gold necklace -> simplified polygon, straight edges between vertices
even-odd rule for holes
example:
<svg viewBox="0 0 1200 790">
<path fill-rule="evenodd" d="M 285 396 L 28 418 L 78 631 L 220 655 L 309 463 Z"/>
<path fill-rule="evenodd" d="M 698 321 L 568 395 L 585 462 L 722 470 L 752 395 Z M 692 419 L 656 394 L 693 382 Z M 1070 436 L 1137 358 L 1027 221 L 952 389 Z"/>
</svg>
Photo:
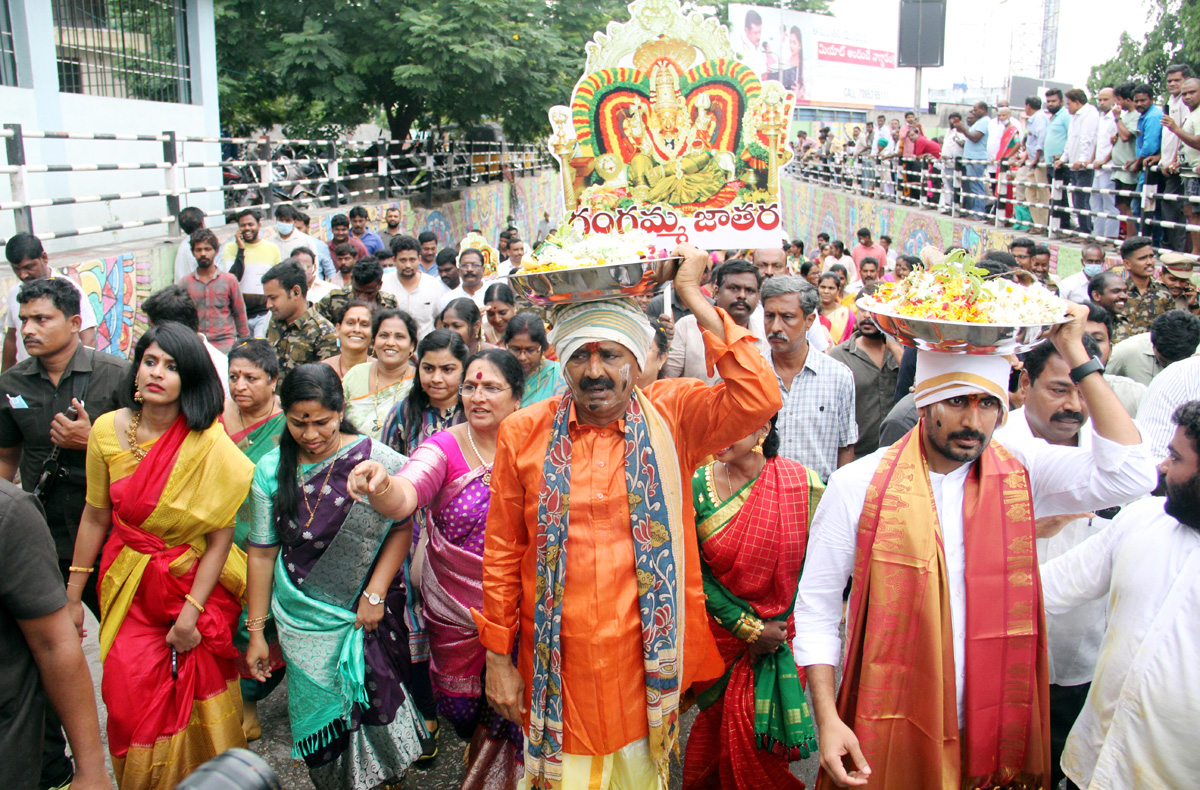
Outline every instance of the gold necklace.
<svg viewBox="0 0 1200 790">
<path fill-rule="evenodd" d="M 490 485 L 492 465 L 484 461 L 482 456 L 474 441 L 469 422 L 467 422 L 466 427 L 469 443 L 474 453 L 480 462 L 481 466 L 485 467 L 485 471 L 483 477 L 483 484 Z"/>
<path fill-rule="evenodd" d="M 374 430 L 377 434 L 382 430 L 383 424 L 380 418 L 378 410 L 379 402 L 379 394 L 383 389 L 380 385 L 380 375 L 378 361 L 374 367 L 376 388 L 372 395 L 373 408 L 375 417 L 374 422 Z M 401 383 L 410 376 L 407 374 L 402 374 L 393 385 Z M 370 377 L 368 374 L 368 386 L 370 386 Z M 393 399 L 393 407 L 395 404 L 395 399 Z"/>
<path fill-rule="evenodd" d="M 297 479 L 300 486 L 300 490 L 305 506 L 310 509 L 310 515 L 302 531 L 307 532 L 313 521 L 323 498 L 334 464 L 333 459 L 331 458 L 325 477 L 319 490 L 317 500 L 315 505 L 310 505 L 306 493 L 304 489 L 303 480 L 299 469 L 297 469 Z M 339 436 L 339 444 L 338 449 L 334 451 L 333 456 L 341 449 L 341 439 Z"/>
<path fill-rule="evenodd" d="M 142 414 L 140 409 L 132 414 L 126 433 L 130 450 L 136 462 L 139 462 L 145 458 L 148 453 L 137 441 L 136 434 L 139 427 Z"/>
<path fill-rule="evenodd" d="M 237 410 L 239 421 L 243 434 L 246 434 L 246 439 L 249 446 L 253 446 L 254 443 L 247 432 L 247 427 L 243 412 L 235 403 L 234 405 Z M 267 417 L 269 418 L 274 409 L 274 402 L 268 407 Z"/>
</svg>

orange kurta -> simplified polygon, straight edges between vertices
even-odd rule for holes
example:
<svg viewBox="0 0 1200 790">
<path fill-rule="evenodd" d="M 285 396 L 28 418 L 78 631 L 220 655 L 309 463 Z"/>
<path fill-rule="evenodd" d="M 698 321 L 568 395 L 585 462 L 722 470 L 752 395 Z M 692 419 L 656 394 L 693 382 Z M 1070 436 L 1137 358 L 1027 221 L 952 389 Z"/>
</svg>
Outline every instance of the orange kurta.
<svg viewBox="0 0 1200 790">
<path fill-rule="evenodd" d="M 634 551 L 624 474 L 624 421 L 599 428 L 577 422 L 573 407 L 568 428 L 573 442 L 565 593 L 561 629 L 564 726 L 563 750 L 569 754 L 605 755 L 648 735 L 643 658 Z M 532 672 L 538 500 L 545 457 L 560 397 L 553 397 L 515 413 L 502 423 L 494 466 L 484 555 L 482 612 L 473 612 L 483 646 L 496 653 L 511 653 L 519 629 L 522 639 L 518 656 L 528 711 Z M 724 381 L 711 388 L 692 378 L 658 381 L 644 393 L 670 427 L 679 460 L 685 524 L 694 522 L 690 478 L 704 458 L 761 428 L 782 405 L 777 382 L 751 335 L 719 310 L 725 324 L 726 342 L 705 331 L 703 335 L 709 364 L 715 364 Z M 708 627 L 695 530 L 685 528 L 683 691 L 695 681 L 717 679 L 725 669 Z"/>
</svg>

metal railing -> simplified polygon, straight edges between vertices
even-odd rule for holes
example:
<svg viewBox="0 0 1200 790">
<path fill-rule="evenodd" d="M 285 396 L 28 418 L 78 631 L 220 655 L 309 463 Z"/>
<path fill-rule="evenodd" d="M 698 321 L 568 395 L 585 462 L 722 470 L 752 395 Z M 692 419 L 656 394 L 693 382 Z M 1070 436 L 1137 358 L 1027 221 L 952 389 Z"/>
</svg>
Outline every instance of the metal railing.
<svg viewBox="0 0 1200 790">
<path fill-rule="evenodd" d="M 271 210 L 278 205 L 337 207 L 358 199 L 385 199 L 424 195 L 426 204 L 431 206 L 435 190 L 456 189 L 480 182 L 512 179 L 553 166 L 553 161 L 544 145 L 450 140 L 404 142 L 316 139 L 183 136 L 169 130 L 157 135 L 24 130 L 20 124 L 5 124 L 0 130 L 7 158 L 0 172 L 9 176 L 12 199 L 0 201 L 0 211 L 12 211 L 17 232 L 35 233 L 34 209 L 163 197 L 165 213 L 160 216 L 59 230 L 36 230 L 42 241 L 164 224 L 172 234 L 178 233 L 177 219 L 184 196 L 219 192 L 225 196 L 223 209 L 206 211 L 206 216 L 230 216 L 244 208 Z M 144 170 L 163 171 L 163 188 L 29 198 L 29 177 L 52 174 Z M 155 153 L 141 161 L 86 163 L 29 163 L 26 154 L 27 139 L 109 141 L 156 144 Z M 186 171 L 218 170 L 220 183 L 191 187 L 181 186 Z M 189 160 L 189 149 L 221 145 L 222 158 Z"/>
<path fill-rule="evenodd" d="M 1168 220 L 1156 216 L 1158 203 L 1184 203 L 1186 212 L 1200 217 L 1200 198 L 1164 192 L 1164 177 L 1158 165 L 1148 169 L 1148 177 L 1126 188 L 1087 186 L 1069 183 L 1073 172 L 1066 164 L 1050 169 L 1043 163 L 1034 168 L 1010 165 L 1005 161 L 967 159 L 960 157 L 810 157 L 789 163 L 787 172 L 794 178 L 886 201 L 989 223 L 998 228 L 1008 226 L 1048 238 L 1117 243 L 1123 222 L 1138 235 L 1157 237 L 1156 230 L 1180 228 L 1189 233 L 1200 232 L 1200 225 Z M 1094 174 L 1112 173 L 1116 168 L 1108 164 L 1090 171 Z M 1015 218 L 1019 205 L 1031 210 L 1029 218 Z M 1096 233 L 1096 220 L 1101 220 L 1112 235 Z M 1046 212 L 1046 222 L 1035 222 L 1033 209 Z M 1041 202 L 1028 199 L 1029 191 L 1046 195 Z M 1128 213 L 1120 211 L 1114 198 L 1123 196 L 1120 206 L 1128 206 Z M 1092 224 L 1092 233 L 1078 229 L 1082 224 Z M 1086 208 L 1071 198 L 1084 195 Z M 1089 217 L 1090 223 L 1079 223 L 1079 217 Z M 1172 248 L 1158 244 L 1159 252 Z M 1115 206 L 1105 210 L 1105 201 Z"/>
</svg>

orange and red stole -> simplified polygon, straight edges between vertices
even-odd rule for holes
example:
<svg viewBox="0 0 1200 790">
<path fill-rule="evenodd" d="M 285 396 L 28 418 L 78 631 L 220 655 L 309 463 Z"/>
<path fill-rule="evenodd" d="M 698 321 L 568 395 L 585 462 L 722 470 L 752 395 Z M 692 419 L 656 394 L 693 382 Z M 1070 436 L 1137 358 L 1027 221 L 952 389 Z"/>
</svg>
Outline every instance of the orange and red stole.
<svg viewBox="0 0 1200 790">
<path fill-rule="evenodd" d="M 919 425 L 888 450 L 870 485 L 859 524 L 853 593 L 850 601 L 845 669 L 838 701 L 839 716 L 854 730 L 872 771 L 870 788 L 1049 788 L 1050 762 L 1047 649 L 1031 493 L 1026 470 L 1004 447 L 992 442 L 968 473 L 963 508 L 966 575 L 964 730 L 959 732 L 949 590 L 945 555 Z M 817 787 L 833 787 L 823 774 Z"/>
</svg>

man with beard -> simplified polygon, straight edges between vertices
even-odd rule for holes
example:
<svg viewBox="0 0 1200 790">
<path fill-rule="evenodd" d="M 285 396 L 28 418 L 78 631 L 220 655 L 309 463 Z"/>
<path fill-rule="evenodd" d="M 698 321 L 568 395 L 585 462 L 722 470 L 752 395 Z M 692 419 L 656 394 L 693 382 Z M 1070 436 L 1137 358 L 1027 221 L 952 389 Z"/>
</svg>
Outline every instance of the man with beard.
<svg viewBox="0 0 1200 790">
<path fill-rule="evenodd" d="M 378 234 L 368 228 L 369 214 L 363 206 L 354 206 L 349 212 L 349 217 L 351 237 L 361 242 L 370 255 L 383 249 L 384 245 Z"/>
<path fill-rule="evenodd" d="M 261 213 L 255 209 L 243 209 L 237 216 L 237 231 L 234 244 L 225 244 L 221 266 L 238 279 L 250 334 L 254 337 L 264 337 L 269 317 L 261 279 L 268 270 L 282 261 L 280 248 L 271 242 L 262 240 L 260 235 Z"/>
<path fill-rule="evenodd" d="M 362 241 L 352 234 L 350 219 L 344 214 L 336 214 L 330 220 L 330 230 L 332 238 L 326 242 L 330 254 L 336 262 L 337 254 L 337 247 L 342 244 L 350 244 L 355 252 L 355 260 L 367 257 L 370 253 Z"/>
<path fill-rule="evenodd" d="M 765 355 L 767 349 L 761 311 L 756 310 L 759 304 L 759 291 L 762 281 L 758 268 L 745 259 L 734 259 L 724 263 L 718 268 L 715 280 L 717 288 L 715 304 L 726 311 L 736 324 L 747 329 L 758 339 L 755 344 Z M 690 314 L 681 318 L 675 326 L 675 331 L 663 370 L 663 378 L 691 377 L 710 385 L 720 380 L 720 376 L 707 363 L 702 332 L 695 316 Z"/>
<path fill-rule="evenodd" d="M 1107 627 L 1085 705 L 1067 741 L 1061 764 L 1071 787 L 1190 787 L 1200 772 L 1200 750 L 1196 749 L 1195 715 L 1200 706 L 1200 647 L 1195 626 L 1200 620 L 1200 401 L 1189 401 L 1173 412 L 1174 434 L 1169 443 L 1167 456 L 1158 469 L 1166 496 L 1141 500 L 1124 508 L 1107 529 L 1041 567 L 1046 613 L 1054 616 L 1099 599 L 1107 605 Z"/>
<path fill-rule="evenodd" d="M 863 457 L 872 453 L 878 448 L 881 423 L 892 407 L 899 370 L 899 361 L 903 351 L 899 344 L 892 341 L 879 329 L 870 312 L 860 307 L 857 311 L 856 329 L 848 339 L 828 352 L 830 357 L 846 365 L 853 375 L 855 391 L 855 415 L 859 437 L 854 446 L 855 457 Z M 869 282 L 862 288 L 861 295 L 869 296 L 879 288 L 877 282 Z M 862 269 L 865 277 L 871 257 L 863 260 Z"/>
<path fill-rule="evenodd" d="M 442 281 L 434 274 L 426 274 L 421 265 L 426 245 L 409 235 L 395 236 L 390 243 L 397 265 L 384 273 L 382 289 L 394 297 L 399 308 L 411 315 L 416 322 L 418 330 L 418 341 L 432 330 L 438 302 L 447 290 Z M 436 238 L 433 243 L 436 247 Z"/>
<path fill-rule="evenodd" d="M 458 266 L 458 254 L 455 249 L 448 247 L 438 251 L 436 258 L 437 273 L 446 289 L 451 290 L 458 288 L 462 282 Z"/>
<path fill-rule="evenodd" d="M 372 311 L 379 309 L 393 309 L 398 307 L 396 296 L 383 289 L 384 272 L 380 264 L 373 256 L 355 262 L 347 279 L 349 286 L 334 290 L 315 305 L 314 310 L 335 326 L 343 315 L 348 303 L 353 300 L 361 300 L 368 303 Z"/>
<path fill-rule="evenodd" d="M 378 235 L 385 248 L 389 248 L 392 237 L 401 235 L 401 231 L 400 226 L 401 216 L 399 208 L 395 206 L 388 206 L 384 212 L 385 228 L 379 231 Z"/>
<path fill-rule="evenodd" d="M 1113 318 L 1114 324 L 1113 342 L 1128 336 L 1129 332 L 1123 330 L 1123 326 L 1127 321 L 1125 314 L 1126 305 L 1128 301 L 1128 294 L 1126 282 L 1120 275 L 1113 271 L 1104 271 L 1092 278 L 1088 284 L 1088 291 L 1089 301 L 1107 310 Z"/>
<path fill-rule="evenodd" d="M 797 599 L 795 655 L 807 672 L 819 734 L 822 770 L 817 788 L 866 785 L 881 790 L 920 788 L 1049 787 L 1050 759 L 1046 635 L 1036 566 L 1034 517 L 1069 514 L 1130 500 L 1151 490 L 1155 476 L 1136 427 L 1101 376 L 1102 365 L 1089 354 L 1083 340 L 1087 309 L 1073 304 L 1070 321 L 1054 329 L 1051 338 L 1090 412 L 1095 433 L 1091 450 L 1042 444 L 1006 448 L 990 440 L 1007 416 L 1010 362 L 999 356 L 918 352 L 916 384 L 919 424 L 897 442 L 835 472 L 815 514 Z M 853 586 L 846 617 L 847 655 L 840 694 L 835 698 L 834 669 L 840 659 L 844 588 L 853 575 Z"/>
<path fill-rule="evenodd" d="M 1007 423 L 995 432 L 995 439 L 1008 448 L 1039 443 L 1080 448 L 1090 451 L 1093 445 L 1093 432 L 1087 407 L 1077 385 L 1071 379 L 1067 364 L 1051 342 L 1044 342 L 1026 355 L 1020 385 L 1025 405 L 1011 412 Z M 1063 775 L 1059 762 L 1068 734 L 1083 706 L 1095 667 L 1105 627 L 1105 601 L 1095 601 L 1059 615 L 1047 614 L 1051 756 L 1051 787 L 1057 787 Z M 1052 517 L 1051 529 L 1064 524 L 1056 536 L 1037 539 L 1038 562 L 1044 563 L 1067 552 L 1107 526 L 1110 520 L 1088 513 Z M 1084 349 L 1094 356 L 1101 356 L 1100 347 L 1090 335 L 1084 335 Z M 1113 501 L 1112 506 L 1127 504 Z"/>
</svg>

